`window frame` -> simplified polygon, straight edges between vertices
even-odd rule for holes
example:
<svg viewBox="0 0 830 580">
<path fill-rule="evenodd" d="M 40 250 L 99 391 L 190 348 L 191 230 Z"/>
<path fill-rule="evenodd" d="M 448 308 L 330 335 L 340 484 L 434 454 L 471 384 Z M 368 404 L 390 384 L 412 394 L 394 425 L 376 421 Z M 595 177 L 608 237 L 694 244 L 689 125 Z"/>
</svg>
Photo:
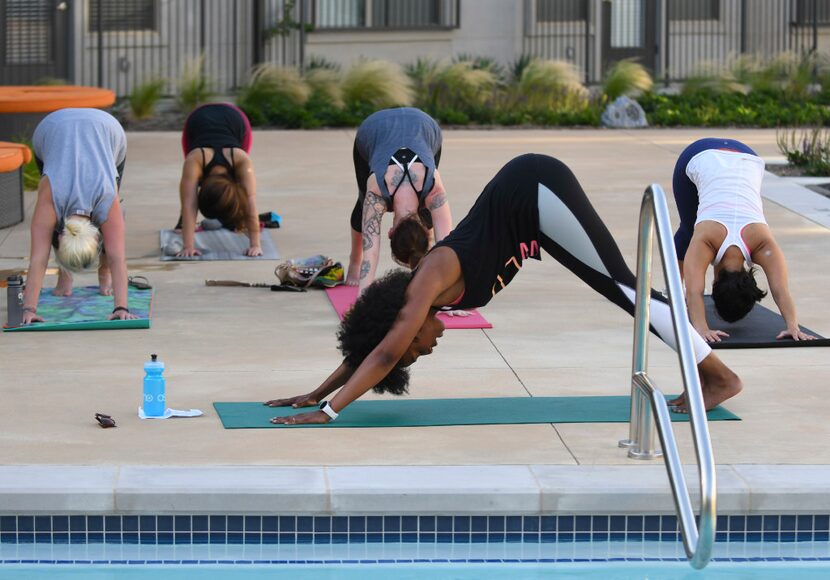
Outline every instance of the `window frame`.
<svg viewBox="0 0 830 580">
<path fill-rule="evenodd" d="M 550 26 L 562 23 L 585 22 L 590 14 L 590 8 L 588 0 L 576 0 L 580 1 L 579 8 L 579 14 L 574 18 L 552 19 L 540 20 L 540 3 L 546 0 L 531 0 L 531 4 L 533 12 L 532 24 L 538 26 Z"/>
<path fill-rule="evenodd" d="M 86 28 L 88 33 L 93 35 L 102 34 L 106 35 L 111 34 L 144 34 L 149 33 L 158 34 L 160 31 L 160 21 L 159 0 L 144 0 L 152 7 L 152 27 L 107 29 L 106 26 L 101 32 L 97 28 L 96 18 L 94 20 L 93 5 L 98 5 L 98 0 L 86 0 Z M 125 0 L 103 0 L 101 4 L 102 9 L 106 5 L 115 6 Z M 131 0 L 134 2 L 142 0 Z"/>
<path fill-rule="evenodd" d="M 671 6 L 672 2 L 681 3 L 688 5 L 689 0 L 667 0 L 668 18 L 669 22 L 684 22 L 707 21 L 721 21 L 721 4 L 720 0 L 703 0 L 708 3 L 709 9 L 708 13 L 701 16 L 693 15 L 689 17 L 683 17 L 679 18 L 675 16 L 675 12 Z"/>
<path fill-rule="evenodd" d="M 412 31 L 419 32 L 442 31 L 457 29 L 460 27 L 460 0 L 431 0 L 434 4 L 435 23 L 424 25 L 416 24 L 401 26 L 388 26 L 384 24 L 375 24 L 374 3 L 383 0 L 365 0 L 364 13 L 359 19 L 363 21 L 363 25 L 335 26 L 320 26 L 317 16 L 318 8 L 318 2 L 313 2 L 311 20 L 314 32 L 403 32 Z M 442 14 L 448 10 L 450 14 L 449 23 L 443 22 Z M 407 0 L 395 0 L 399 2 L 404 2 Z M 454 4 L 455 8 L 447 9 Z"/>
</svg>

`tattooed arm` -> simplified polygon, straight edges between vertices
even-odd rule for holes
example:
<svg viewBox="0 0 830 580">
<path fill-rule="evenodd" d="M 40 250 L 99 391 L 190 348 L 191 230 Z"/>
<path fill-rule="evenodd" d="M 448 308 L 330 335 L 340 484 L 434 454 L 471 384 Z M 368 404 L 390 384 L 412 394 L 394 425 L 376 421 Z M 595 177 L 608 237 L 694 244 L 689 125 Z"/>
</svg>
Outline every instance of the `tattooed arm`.
<svg viewBox="0 0 830 580">
<path fill-rule="evenodd" d="M 386 204 L 382 197 L 375 191 L 369 189 L 366 194 L 363 209 L 362 234 L 362 242 L 363 258 L 360 268 L 359 291 L 362 292 L 374 280 L 380 253 L 380 236 L 382 216 L 386 210 Z"/>
<path fill-rule="evenodd" d="M 449 205 L 447 201 L 446 194 L 439 172 L 436 170 L 434 178 L 434 186 L 425 200 L 426 207 L 430 210 L 433 223 L 435 241 L 438 242 L 448 235 L 453 227 L 451 214 Z"/>
</svg>

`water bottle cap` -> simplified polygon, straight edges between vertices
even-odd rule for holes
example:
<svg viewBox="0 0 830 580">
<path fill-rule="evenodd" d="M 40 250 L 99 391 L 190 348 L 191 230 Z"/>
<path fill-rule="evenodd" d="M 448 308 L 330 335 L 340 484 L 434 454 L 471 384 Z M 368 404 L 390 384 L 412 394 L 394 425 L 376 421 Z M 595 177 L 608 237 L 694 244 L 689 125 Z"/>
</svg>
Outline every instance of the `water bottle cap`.
<svg viewBox="0 0 830 580">
<path fill-rule="evenodd" d="M 151 358 L 152 362 L 157 362 L 157 354 L 151 354 Z"/>
</svg>

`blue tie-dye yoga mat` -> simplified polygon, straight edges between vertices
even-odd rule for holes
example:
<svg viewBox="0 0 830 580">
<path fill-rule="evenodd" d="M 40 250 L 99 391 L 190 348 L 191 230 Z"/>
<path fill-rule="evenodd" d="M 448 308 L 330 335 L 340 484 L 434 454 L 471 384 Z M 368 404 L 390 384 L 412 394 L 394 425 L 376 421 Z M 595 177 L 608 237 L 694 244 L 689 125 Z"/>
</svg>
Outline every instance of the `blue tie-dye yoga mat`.
<svg viewBox="0 0 830 580">
<path fill-rule="evenodd" d="M 38 313 L 45 322 L 12 328 L 3 328 L 4 332 L 80 330 L 125 329 L 149 328 L 153 294 L 152 290 L 142 290 L 129 287 L 129 310 L 139 318 L 128 320 L 107 320 L 113 309 L 113 297 L 99 295 L 99 286 L 74 287 L 72 296 L 66 297 L 53 296 L 51 288 L 42 290 L 38 304 Z"/>
</svg>

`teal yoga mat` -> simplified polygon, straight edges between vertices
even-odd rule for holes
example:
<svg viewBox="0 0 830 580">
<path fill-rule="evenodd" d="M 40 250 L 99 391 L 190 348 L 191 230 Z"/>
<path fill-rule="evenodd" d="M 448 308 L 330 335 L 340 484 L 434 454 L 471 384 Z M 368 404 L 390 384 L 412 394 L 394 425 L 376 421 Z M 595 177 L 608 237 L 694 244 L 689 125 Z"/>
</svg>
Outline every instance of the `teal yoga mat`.
<svg viewBox="0 0 830 580">
<path fill-rule="evenodd" d="M 52 288 L 42 290 L 38 304 L 38 314 L 44 318 L 45 322 L 12 328 L 3 328 L 4 332 L 58 331 L 71 330 L 145 329 L 150 327 L 150 318 L 153 294 L 151 290 L 141 290 L 129 287 L 129 310 L 140 318 L 131 320 L 107 320 L 113 309 L 113 296 L 100 296 L 98 286 L 76 287 L 71 297 L 52 296 Z"/>
<path fill-rule="evenodd" d="M 258 402 L 215 402 L 214 407 L 226 429 L 319 427 L 409 427 L 500 424 L 566 423 L 624 423 L 629 421 L 631 399 L 627 396 L 574 396 L 570 397 L 532 397 L 380 400 L 355 401 L 344 410 L 336 421 L 327 424 L 288 426 L 271 424 L 269 420 L 274 417 L 290 415 L 315 409 L 269 408 Z M 741 419 L 724 408 L 719 407 L 707 413 L 709 421 Z M 688 415 L 672 413 L 672 421 L 688 421 Z"/>
</svg>

